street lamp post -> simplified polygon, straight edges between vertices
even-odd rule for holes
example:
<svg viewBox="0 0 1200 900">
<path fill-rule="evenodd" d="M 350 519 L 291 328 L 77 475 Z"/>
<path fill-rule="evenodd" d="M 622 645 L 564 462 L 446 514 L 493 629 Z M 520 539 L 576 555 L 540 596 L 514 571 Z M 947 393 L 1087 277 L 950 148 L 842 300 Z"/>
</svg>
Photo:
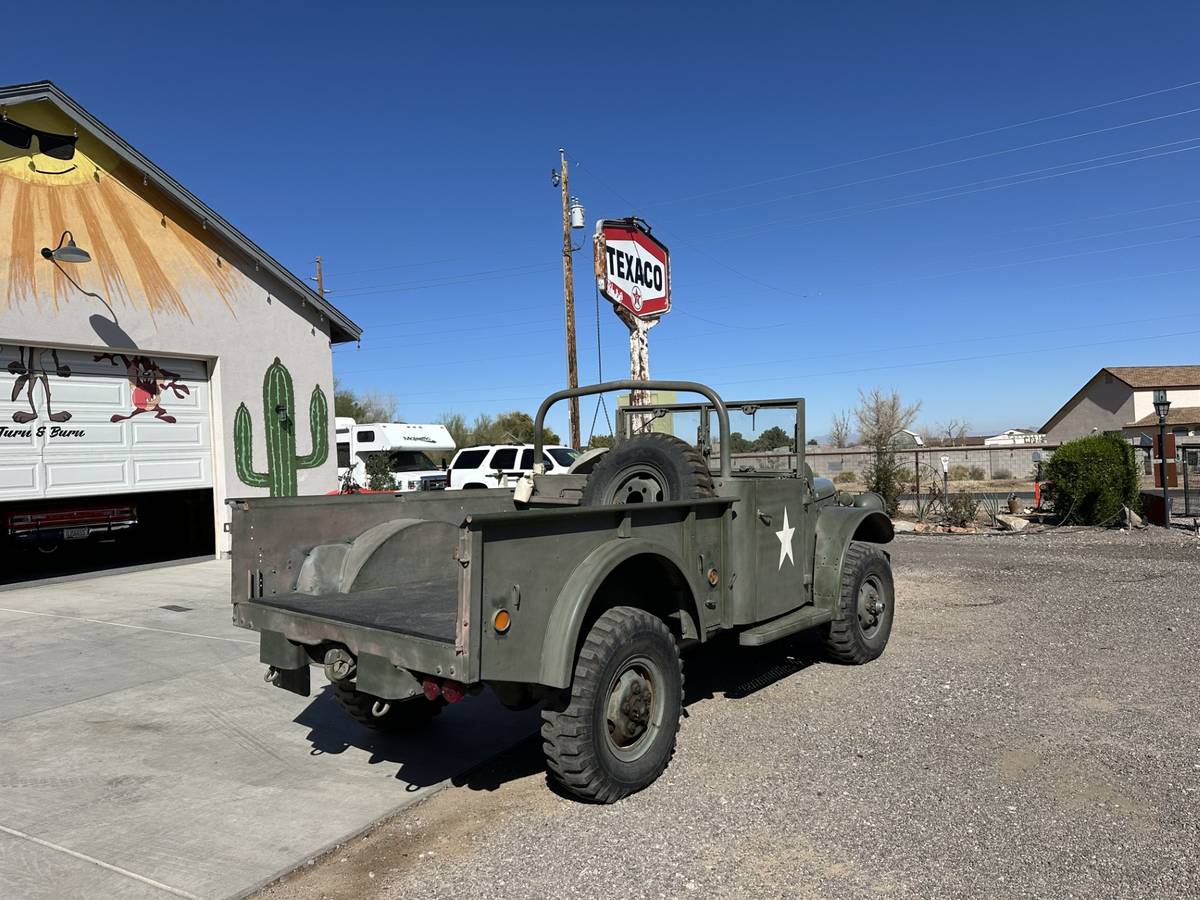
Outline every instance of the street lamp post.
<svg viewBox="0 0 1200 900">
<path fill-rule="evenodd" d="M 1170 527 L 1170 510 L 1167 453 L 1166 430 L 1167 418 L 1170 406 L 1166 390 L 1155 390 L 1153 404 L 1159 420 L 1159 443 L 1160 465 L 1164 510 L 1164 526 Z"/>
</svg>

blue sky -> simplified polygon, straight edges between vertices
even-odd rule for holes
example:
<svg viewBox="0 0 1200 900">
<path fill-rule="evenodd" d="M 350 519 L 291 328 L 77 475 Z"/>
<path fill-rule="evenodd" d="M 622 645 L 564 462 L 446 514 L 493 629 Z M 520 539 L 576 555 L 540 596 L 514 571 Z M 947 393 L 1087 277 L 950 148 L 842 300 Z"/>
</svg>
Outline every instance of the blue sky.
<svg viewBox="0 0 1200 900">
<path fill-rule="evenodd" d="M 977 431 L 1040 424 L 1102 365 L 1200 363 L 1200 82 L 1200 7 L 1190 3 L 933 3 L 275 4 L 245 3 L 72 5 L 13 7 L 0 78 L 5 83 L 50 78 L 298 274 L 324 256 L 330 299 L 365 328 L 363 345 L 335 351 L 335 372 L 349 386 L 395 393 L 406 420 L 532 407 L 564 382 L 559 197 L 548 176 L 563 145 L 573 162 L 571 186 L 594 218 L 640 214 L 672 249 L 675 310 L 651 334 L 651 374 L 707 381 L 728 396 L 806 395 L 810 434 L 825 433 L 832 411 L 854 406 L 859 388 L 892 387 L 923 404 L 924 423 L 966 417 Z M 597 376 L 595 301 L 588 248 L 576 255 L 581 379 Z M 623 376 L 628 366 L 626 331 L 602 301 L 599 336 L 605 377 Z M 551 421 L 564 429 L 565 407 Z"/>
</svg>

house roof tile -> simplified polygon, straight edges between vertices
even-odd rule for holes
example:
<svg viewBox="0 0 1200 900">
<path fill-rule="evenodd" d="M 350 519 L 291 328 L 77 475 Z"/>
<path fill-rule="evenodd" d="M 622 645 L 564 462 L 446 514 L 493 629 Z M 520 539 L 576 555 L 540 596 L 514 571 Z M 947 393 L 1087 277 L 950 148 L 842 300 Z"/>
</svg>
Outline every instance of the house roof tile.
<svg viewBox="0 0 1200 900">
<path fill-rule="evenodd" d="M 1178 407 L 1172 406 L 1168 413 L 1166 424 L 1170 426 L 1185 425 L 1200 425 L 1200 407 Z M 1154 412 L 1125 427 L 1156 427 L 1158 423 L 1158 416 Z"/>
<path fill-rule="evenodd" d="M 1200 387 L 1200 365 L 1180 365 L 1178 366 L 1147 366 L 1107 367 L 1103 370 L 1136 389 Z"/>
</svg>

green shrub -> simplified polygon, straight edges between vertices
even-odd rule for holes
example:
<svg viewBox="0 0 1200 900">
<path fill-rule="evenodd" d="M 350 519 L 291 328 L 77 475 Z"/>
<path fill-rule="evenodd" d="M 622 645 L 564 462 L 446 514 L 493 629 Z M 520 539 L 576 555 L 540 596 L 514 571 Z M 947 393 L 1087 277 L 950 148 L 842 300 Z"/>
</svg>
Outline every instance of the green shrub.
<svg viewBox="0 0 1200 900">
<path fill-rule="evenodd" d="M 1013 476 L 1011 470 L 1000 468 L 1002 469 L 994 469 L 992 475 L 992 480 L 1011 480 Z"/>
<path fill-rule="evenodd" d="M 865 484 L 868 490 L 877 493 L 884 501 L 887 513 L 894 517 L 899 511 L 899 499 L 905 485 L 907 472 L 899 462 L 893 449 L 888 444 L 874 447 L 871 460 L 864 473 Z"/>
<path fill-rule="evenodd" d="M 1044 477 L 1047 482 L 1046 495 L 1052 501 L 1061 521 L 1085 524 L 1106 524 L 1116 520 L 1124 506 L 1139 509 L 1139 476 L 1134 448 L 1118 434 L 1098 434 L 1067 442 L 1059 447 L 1044 468 Z"/>
<path fill-rule="evenodd" d="M 946 517 L 949 524 L 960 527 L 964 527 L 974 524 L 980 507 L 980 502 L 972 495 L 968 493 L 958 493 L 951 496 L 946 506 Z"/>
<path fill-rule="evenodd" d="M 368 489 L 376 491 L 389 491 L 395 489 L 395 482 L 390 467 L 390 457 L 388 453 L 378 453 L 367 454 L 364 466 L 364 471 Z"/>
<path fill-rule="evenodd" d="M 834 482 L 839 483 L 850 483 L 857 482 L 858 478 L 854 471 L 844 471 L 837 474 L 833 479 Z"/>
</svg>

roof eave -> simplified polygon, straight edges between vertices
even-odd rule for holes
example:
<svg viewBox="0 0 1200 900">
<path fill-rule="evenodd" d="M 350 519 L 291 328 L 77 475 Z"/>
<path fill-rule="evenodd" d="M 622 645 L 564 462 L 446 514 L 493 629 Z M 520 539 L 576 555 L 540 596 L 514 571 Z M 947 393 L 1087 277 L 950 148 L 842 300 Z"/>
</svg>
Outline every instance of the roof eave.
<svg viewBox="0 0 1200 900">
<path fill-rule="evenodd" d="M 362 329 L 240 231 L 73 100 L 51 81 L 0 87 L 0 103 L 10 103 L 49 100 L 107 144 L 117 155 L 155 181 L 157 187 L 199 219 L 208 223 L 208 227 L 318 309 L 329 319 L 331 343 L 345 343 L 360 339 Z"/>
</svg>

